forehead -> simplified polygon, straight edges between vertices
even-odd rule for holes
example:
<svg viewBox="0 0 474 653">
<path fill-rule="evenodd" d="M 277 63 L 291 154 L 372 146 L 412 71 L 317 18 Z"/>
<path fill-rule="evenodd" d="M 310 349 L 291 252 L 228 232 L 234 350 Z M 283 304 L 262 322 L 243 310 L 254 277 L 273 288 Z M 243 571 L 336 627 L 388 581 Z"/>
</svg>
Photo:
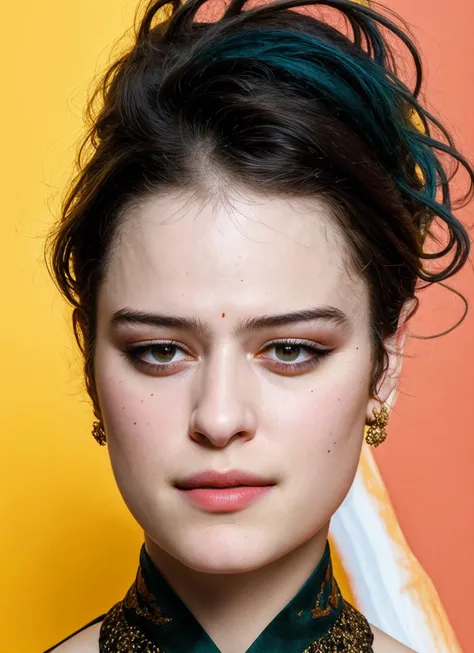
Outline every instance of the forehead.
<svg viewBox="0 0 474 653">
<path fill-rule="evenodd" d="M 110 255 L 100 300 L 112 312 L 126 306 L 141 310 L 164 309 L 182 314 L 211 311 L 247 313 L 270 313 L 303 309 L 320 304 L 330 304 L 344 309 L 354 318 L 366 309 L 367 291 L 363 279 L 351 271 L 346 260 L 344 241 L 328 206 L 321 199 L 299 200 L 250 194 L 227 196 L 223 202 L 197 200 L 190 192 L 149 197 L 123 214 Z"/>
</svg>

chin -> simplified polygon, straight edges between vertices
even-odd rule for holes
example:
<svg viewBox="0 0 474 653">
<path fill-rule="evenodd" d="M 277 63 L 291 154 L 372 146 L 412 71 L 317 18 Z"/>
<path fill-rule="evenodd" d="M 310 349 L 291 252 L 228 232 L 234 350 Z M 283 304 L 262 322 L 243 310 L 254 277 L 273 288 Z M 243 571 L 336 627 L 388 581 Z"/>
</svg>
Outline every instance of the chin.
<svg viewBox="0 0 474 653">
<path fill-rule="evenodd" d="M 181 535 L 182 541 L 182 547 L 178 539 L 174 541 L 173 549 L 167 551 L 190 569 L 205 573 L 241 573 L 254 570 L 264 566 L 281 557 L 282 553 L 278 549 L 274 539 L 263 533 L 253 534 L 242 532 L 242 528 L 235 525 L 226 525 L 222 527 L 213 527 L 205 529 L 198 534 Z"/>
</svg>

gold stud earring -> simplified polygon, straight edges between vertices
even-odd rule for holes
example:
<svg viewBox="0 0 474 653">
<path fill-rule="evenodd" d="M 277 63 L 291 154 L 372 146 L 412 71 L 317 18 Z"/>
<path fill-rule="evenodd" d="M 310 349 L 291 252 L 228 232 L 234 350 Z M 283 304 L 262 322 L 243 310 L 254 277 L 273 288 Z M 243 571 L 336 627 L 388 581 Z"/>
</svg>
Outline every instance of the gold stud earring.
<svg viewBox="0 0 474 653">
<path fill-rule="evenodd" d="M 99 445 L 104 446 L 106 443 L 106 436 L 105 431 L 103 425 L 101 421 L 94 421 L 93 423 L 92 434 L 94 438 L 95 438 Z"/>
<path fill-rule="evenodd" d="M 386 428 L 388 421 L 389 412 L 385 404 L 382 404 L 380 411 L 373 409 L 374 421 L 368 424 L 369 427 L 366 436 L 366 442 L 372 446 L 377 447 L 384 442 L 387 436 Z"/>
</svg>

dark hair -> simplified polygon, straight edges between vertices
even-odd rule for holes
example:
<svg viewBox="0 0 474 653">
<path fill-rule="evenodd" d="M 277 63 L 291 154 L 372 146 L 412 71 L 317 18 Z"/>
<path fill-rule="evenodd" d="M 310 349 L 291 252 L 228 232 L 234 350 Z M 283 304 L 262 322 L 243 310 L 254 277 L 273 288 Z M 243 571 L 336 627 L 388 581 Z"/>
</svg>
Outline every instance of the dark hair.
<svg viewBox="0 0 474 653">
<path fill-rule="evenodd" d="M 76 158 L 79 170 L 63 202 L 61 219 L 47 241 L 50 271 L 64 296 L 72 304 L 75 336 L 84 355 L 86 384 L 97 418 L 100 414 L 93 372 L 97 293 L 119 224 L 127 209 L 151 194 L 190 189 L 205 196 L 223 195 L 231 186 L 293 198 L 322 198 L 328 203 L 355 265 L 369 286 L 374 361 L 371 390 L 372 394 L 387 362 L 384 340 L 396 332 L 402 306 L 410 298 L 416 311 L 418 282 L 441 282 L 457 272 L 467 260 L 470 246 L 467 231 L 451 212 L 450 183 L 460 163 L 469 174 L 469 189 L 457 204 L 465 204 L 472 196 L 474 173 L 467 161 L 457 152 L 448 131 L 419 103 L 423 65 L 408 31 L 374 9 L 350 0 L 278 0 L 244 11 L 245 0 L 231 0 L 220 19 L 209 22 L 193 20 L 207 0 L 158 0 L 149 3 L 136 29 L 133 46 L 108 69 L 89 100 L 87 113 L 91 126 Z M 392 41 L 403 44 L 415 69 L 412 90 L 399 78 Z M 337 10 L 338 26 L 317 18 L 314 11 L 291 10 L 306 4 Z M 427 239 L 440 244 L 438 224 L 448 240 L 440 252 L 428 252 Z M 434 272 L 423 267 L 426 259 L 444 259 Z M 95 116 L 93 107 L 99 99 L 101 107 Z"/>
</svg>

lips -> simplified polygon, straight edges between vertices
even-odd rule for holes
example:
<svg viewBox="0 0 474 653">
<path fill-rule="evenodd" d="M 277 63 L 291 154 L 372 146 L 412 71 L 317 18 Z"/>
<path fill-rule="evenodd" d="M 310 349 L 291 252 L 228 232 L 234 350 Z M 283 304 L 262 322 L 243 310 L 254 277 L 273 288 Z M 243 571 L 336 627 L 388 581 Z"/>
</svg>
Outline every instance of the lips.
<svg viewBox="0 0 474 653">
<path fill-rule="evenodd" d="M 251 473 L 239 470 L 231 470 L 224 472 L 209 470 L 192 475 L 177 483 L 176 485 L 182 497 L 192 505 L 203 511 L 211 513 L 227 513 L 245 509 L 268 494 L 276 483 L 275 479 L 264 478 Z"/>
<path fill-rule="evenodd" d="M 266 486 L 275 485 L 274 479 L 263 478 L 251 473 L 239 470 L 232 470 L 224 472 L 209 470 L 192 475 L 181 481 L 175 485 L 180 489 L 187 490 L 199 488 L 229 488 L 241 486 Z"/>
</svg>

